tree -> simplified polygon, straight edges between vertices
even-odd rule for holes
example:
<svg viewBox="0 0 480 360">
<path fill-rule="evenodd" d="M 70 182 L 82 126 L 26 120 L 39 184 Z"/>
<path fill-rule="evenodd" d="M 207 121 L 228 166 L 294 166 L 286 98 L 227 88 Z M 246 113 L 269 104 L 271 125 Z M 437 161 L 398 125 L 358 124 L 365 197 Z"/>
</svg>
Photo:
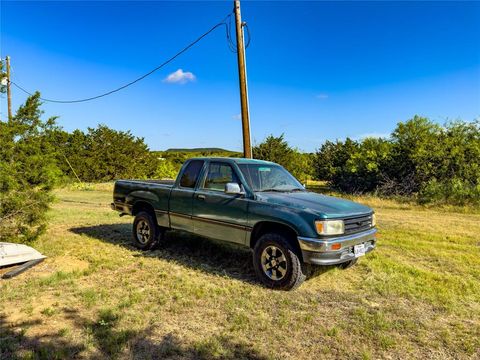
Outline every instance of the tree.
<svg viewBox="0 0 480 360">
<path fill-rule="evenodd" d="M 445 202 L 455 204 L 480 203 L 480 124 L 479 120 L 472 122 L 457 121 L 446 123 L 443 127 L 421 116 L 415 116 L 408 121 L 399 123 L 389 139 L 369 138 L 359 141 L 349 140 L 324 143 L 318 151 L 314 162 L 317 178 L 329 181 L 331 186 L 344 192 L 370 192 L 375 191 L 383 195 L 396 195 L 414 197 L 421 203 L 432 202 Z"/>
<path fill-rule="evenodd" d="M 42 122 L 41 117 L 43 113 L 40 108 L 40 94 L 37 92 L 26 100 L 25 104 L 18 109 L 11 122 L 6 123 L 0 122 L 0 181 L 0 241 L 30 242 L 39 236 L 45 229 L 45 215 L 52 200 L 51 191 L 61 175 L 60 171 L 56 164 L 56 150 L 54 145 L 51 141 L 50 134 L 56 130 L 55 117 Z"/>
<path fill-rule="evenodd" d="M 442 138 L 442 127 L 425 118 L 415 115 L 413 118 L 403 123 L 399 123 L 391 135 L 393 144 L 392 153 L 392 162 L 388 170 L 388 177 L 396 180 L 399 185 L 408 180 L 409 186 L 402 186 L 409 192 L 405 195 L 410 195 L 419 191 L 423 183 L 434 175 L 436 165 L 440 159 L 442 151 L 441 136 Z"/>
<path fill-rule="evenodd" d="M 308 154 L 302 154 L 296 149 L 290 147 L 284 138 L 284 134 L 277 137 L 272 135 L 268 136 L 264 141 L 252 149 L 253 155 L 254 158 L 274 162 L 279 164 L 286 168 L 290 172 L 298 179 L 301 181 L 305 181 L 312 178 L 313 169 L 312 168 L 312 155 Z"/>
<path fill-rule="evenodd" d="M 314 166 L 315 174 L 318 179 L 332 182 L 334 184 L 341 182 L 343 177 L 342 172 L 345 165 L 350 158 L 351 154 L 357 151 L 358 143 L 348 138 L 344 142 L 338 140 L 335 142 L 326 141 L 317 152 L 315 155 Z"/>
<path fill-rule="evenodd" d="M 450 122 L 441 128 L 432 144 L 428 146 L 426 150 L 415 156 L 417 178 L 419 173 L 423 175 L 419 187 L 418 196 L 419 202 L 446 202 L 456 204 L 462 204 L 475 202 L 480 204 L 480 123 L 478 120 L 470 123 L 460 121 Z"/>
<path fill-rule="evenodd" d="M 88 128 L 86 133 L 76 130 L 69 134 L 60 131 L 54 134 L 57 140 L 61 144 L 57 158 L 60 167 L 69 177 L 74 178 L 73 169 L 81 180 L 90 182 L 101 181 L 109 181 L 121 178 L 145 178 L 153 176 L 159 163 L 157 156 L 150 152 L 143 138 L 134 137 L 129 131 L 120 131 L 112 129 L 104 125 L 100 125 L 96 128 Z"/>
<path fill-rule="evenodd" d="M 178 173 L 180 168 L 179 166 L 175 166 L 175 164 L 165 159 L 162 159 L 159 163 L 159 164 L 155 172 L 154 177 L 158 179 L 176 179 Z"/>
</svg>

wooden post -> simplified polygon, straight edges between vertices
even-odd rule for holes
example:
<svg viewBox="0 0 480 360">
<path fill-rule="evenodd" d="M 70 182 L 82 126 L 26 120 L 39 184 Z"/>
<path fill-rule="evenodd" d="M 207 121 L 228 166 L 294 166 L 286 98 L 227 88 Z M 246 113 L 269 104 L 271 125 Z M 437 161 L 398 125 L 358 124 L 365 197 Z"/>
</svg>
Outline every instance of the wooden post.
<svg viewBox="0 0 480 360">
<path fill-rule="evenodd" d="M 243 139 L 243 150 L 245 158 L 252 158 L 252 154 L 250 130 L 249 108 L 248 99 L 246 65 L 243 25 L 241 18 L 240 5 L 240 1 L 236 0 L 234 3 L 236 30 L 237 56 L 238 62 L 241 108 Z"/>
<path fill-rule="evenodd" d="M 6 65 L 7 85 L 7 93 L 8 113 L 8 121 L 10 122 L 12 121 L 12 117 L 11 98 L 11 92 L 10 73 L 10 57 L 8 56 L 6 56 Z"/>
</svg>

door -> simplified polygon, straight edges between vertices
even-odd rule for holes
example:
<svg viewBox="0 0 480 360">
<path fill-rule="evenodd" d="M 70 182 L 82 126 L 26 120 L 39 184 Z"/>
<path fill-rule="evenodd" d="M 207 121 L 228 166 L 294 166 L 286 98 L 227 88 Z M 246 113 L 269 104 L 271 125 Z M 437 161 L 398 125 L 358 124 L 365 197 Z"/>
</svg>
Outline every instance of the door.
<svg viewBox="0 0 480 360">
<path fill-rule="evenodd" d="M 178 182 L 174 187 L 171 192 L 169 207 L 170 220 L 172 228 L 192 232 L 194 232 L 192 220 L 192 204 L 195 187 L 204 164 L 204 160 L 191 160 L 186 166 L 181 175 L 181 177 Z"/>
<path fill-rule="evenodd" d="M 193 216 L 194 232 L 199 235 L 221 240 L 242 244 L 245 244 L 247 219 L 248 200 L 241 195 L 224 194 L 225 183 L 234 182 L 241 184 L 239 179 L 234 169 L 229 163 L 223 162 L 209 162 L 206 174 L 197 188 L 193 201 Z"/>
</svg>

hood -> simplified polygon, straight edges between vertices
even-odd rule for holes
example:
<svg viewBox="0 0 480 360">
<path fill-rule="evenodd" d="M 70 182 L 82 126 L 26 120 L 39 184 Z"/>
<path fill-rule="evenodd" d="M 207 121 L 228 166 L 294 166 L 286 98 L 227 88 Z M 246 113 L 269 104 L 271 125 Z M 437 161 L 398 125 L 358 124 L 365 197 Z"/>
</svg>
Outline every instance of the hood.
<svg viewBox="0 0 480 360">
<path fill-rule="evenodd" d="M 277 192 L 257 192 L 256 195 L 258 201 L 294 208 L 315 213 L 324 218 L 342 218 L 354 216 L 358 216 L 372 213 L 372 209 L 364 205 L 359 204 L 352 201 L 316 193 L 306 191 L 304 192 L 287 192 L 283 193 Z"/>
</svg>

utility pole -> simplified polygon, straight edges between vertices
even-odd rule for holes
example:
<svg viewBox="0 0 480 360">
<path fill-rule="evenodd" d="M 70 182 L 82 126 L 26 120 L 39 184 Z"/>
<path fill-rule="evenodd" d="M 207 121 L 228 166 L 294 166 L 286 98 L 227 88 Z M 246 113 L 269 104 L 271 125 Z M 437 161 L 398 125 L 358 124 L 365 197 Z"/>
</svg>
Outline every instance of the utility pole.
<svg viewBox="0 0 480 360">
<path fill-rule="evenodd" d="M 10 122 L 12 121 L 12 117 L 11 98 L 11 93 L 10 74 L 10 57 L 8 56 L 6 56 L 6 66 L 7 86 L 7 93 L 8 113 L 8 121 Z"/>
<path fill-rule="evenodd" d="M 252 154 L 250 130 L 249 107 L 247 86 L 246 63 L 245 54 L 244 35 L 243 28 L 244 24 L 241 19 L 240 5 L 240 1 L 236 0 L 234 4 L 236 31 L 237 56 L 238 62 L 239 82 L 240 88 L 241 112 L 243 137 L 243 149 L 245 158 L 252 158 Z"/>
</svg>

